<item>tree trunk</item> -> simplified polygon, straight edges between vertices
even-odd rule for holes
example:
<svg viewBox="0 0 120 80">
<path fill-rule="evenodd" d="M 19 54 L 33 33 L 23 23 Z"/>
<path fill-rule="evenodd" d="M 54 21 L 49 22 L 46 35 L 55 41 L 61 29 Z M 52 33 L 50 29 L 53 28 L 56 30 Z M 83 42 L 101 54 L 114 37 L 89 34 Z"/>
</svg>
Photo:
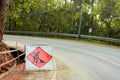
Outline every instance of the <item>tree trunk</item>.
<svg viewBox="0 0 120 80">
<path fill-rule="evenodd" d="M 9 6 L 10 0 L 0 0 L 0 43 L 1 41 L 2 40 L 5 27 L 6 20 L 7 18 L 7 14 Z"/>
<path fill-rule="evenodd" d="M 7 45 L 2 42 L 3 35 L 5 27 L 6 20 L 7 18 L 7 14 L 9 6 L 10 0 L 0 0 L 0 52 L 8 51 L 9 50 L 9 46 L 8 48 Z M 6 62 L 7 61 L 11 60 L 13 58 L 11 54 L 12 53 L 8 53 L 4 54 L 0 54 L 0 64 L 2 64 Z M 0 74 L 5 72 L 9 70 L 15 63 L 15 61 L 12 62 L 7 64 L 1 67 L 0 68 Z"/>
</svg>

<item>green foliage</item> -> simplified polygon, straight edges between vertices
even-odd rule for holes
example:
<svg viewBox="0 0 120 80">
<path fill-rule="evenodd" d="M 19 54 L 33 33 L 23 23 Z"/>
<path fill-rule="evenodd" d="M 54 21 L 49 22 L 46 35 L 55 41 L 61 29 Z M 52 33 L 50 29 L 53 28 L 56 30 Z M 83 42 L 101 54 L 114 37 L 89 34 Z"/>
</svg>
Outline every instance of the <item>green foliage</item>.
<svg viewBox="0 0 120 80">
<path fill-rule="evenodd" d="M 83 13 L 83 14 L 81 34 L 84 34 L 89 35 L 89 28 L 92 28 L 93 30 L 91 34 L 91 35 L 98 36 L 106 36 L 116 38 L 120 38 L 120 0 L 102 0 L 98 2 L 94 1 L 93 5 L 89 0 L 84 0 L 85 2 L 86 3 L 82 4 L 82 0 L 71 0 L 71 2 L 67 0 L 11 0 L 10 8 L 8 18 L 6 29 L 10 30 L 27 31 L 49 32 L 62 33 L 73 33 L 77 34 L 78 30 L 78 27 L 80 23 L 80 15 L 82 11 Z M 91 9 L 91 13 L 89 15 L 88 13 L 89 9 Z M 81 6 L 84 6 L 84 9 L 82 10 L 81 11 Z"/>
</svg>

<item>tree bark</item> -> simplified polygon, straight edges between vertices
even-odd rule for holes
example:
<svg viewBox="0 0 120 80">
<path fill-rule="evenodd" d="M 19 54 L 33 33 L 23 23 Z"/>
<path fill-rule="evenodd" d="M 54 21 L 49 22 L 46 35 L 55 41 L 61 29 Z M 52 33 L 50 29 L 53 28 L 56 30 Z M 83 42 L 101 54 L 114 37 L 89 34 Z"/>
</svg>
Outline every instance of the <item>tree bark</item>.
<svg viewBox="0 0 120 80">
<path fill-rule="evenodd" d="M 9 6 L 10 0 L 0 0 L 0 52 L 7 51 L 9 50 L 9 46 L 8 48 L 7 45 L 2 42 L 4 30 L 5 29 L 5 25 L 7 18 L 7 14 Z M 7 53 L 5 54 L 0 54 L 0 64 L 5 63 L 5 62 L 10 60 L 14 58 L 12 57 L 11 53 Z M 9 70 L 15 63 L 15 61 L 12 62 L 7 64 L 1 67 L 0 68 L 0 74 L 5 72 Z"/>
<path fill-rule="evenodd" d="M 10 0 L 0 0 L 0 43 L 2 40 L 5 27 L 6 20 L 7 18 L 7 14 L 9 6 Z"/>
</svg>

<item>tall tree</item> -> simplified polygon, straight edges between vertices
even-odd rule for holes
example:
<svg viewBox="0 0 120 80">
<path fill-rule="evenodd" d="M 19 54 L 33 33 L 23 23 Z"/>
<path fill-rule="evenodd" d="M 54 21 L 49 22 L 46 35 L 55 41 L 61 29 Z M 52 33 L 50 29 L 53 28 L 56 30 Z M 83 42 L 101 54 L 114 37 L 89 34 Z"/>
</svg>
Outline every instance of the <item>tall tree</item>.
<svg viewBox="0 0 120 80">
<path fill-rule="evenodd" d="M 105 25 L 107 30 L 107 36 L 110 37 L 115 36 L 113 34 L 112 23 L 114 19 L 115 19 L 117 14 L 115 9 L 115 5 L 116 5 L 118 0 L 109 0 L 111 1 L 107 0 L 102 0 L 100 3 L 101 6 L 100 11 L 100 15 L 101 23 L 102 21 Z M 118 16 L 117 15 L 117 17 L 118 17 Z"/>
<path fill-rule="evenodd" d="M 5 27 L 6 20 L 7 18 L 7 14 L 9 6 L 10 0 L 0 0 L 0 52 L 6 51 L 10 50 L 9 49 L 6 44 L 3 43 L 2 40 Z M 13 58 L 11 54 L 9 53 L 5 54 L 0 54 L 0 64 L 2 64 L 6 62 L 7 61 L 11 60 Z M 14 64 L 15 66 L 15 61 L 12 62 L 2 66 L 0 66 L 0 74 L 5 72 L 9 70 Z"/>
<path fill-rule="evenodd" d="M 0 0 L 0 42 L 2 39 L 3 35 L 6 21 L 7 17 L 7 14 L 9 6 L 10 0 Z"/>
</svg>

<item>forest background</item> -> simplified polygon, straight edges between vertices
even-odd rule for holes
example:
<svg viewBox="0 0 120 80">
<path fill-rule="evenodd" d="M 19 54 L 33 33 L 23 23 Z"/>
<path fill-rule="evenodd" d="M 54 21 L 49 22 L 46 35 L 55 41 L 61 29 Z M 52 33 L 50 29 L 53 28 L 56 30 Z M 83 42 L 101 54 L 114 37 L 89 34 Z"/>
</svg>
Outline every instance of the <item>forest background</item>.
<svg viewBox="0 0 120 80">
<path fill-rule="evenodd" d="M 38 32 L 57 33 L 61 33 L 78 34 L 79 28 L 80 27 L 81 27 L 80 34 L 87 35 L 97 36 L 115 38 L 120 39 L 120 0 L 99 0 L 101 1 L 95 0 L 11 0 L 10 4 L 9 9 L 6 27 L 5 29 L 11 31 L 29 31 Z M 82 17 L 81 19 L 81 15 L 82 13 Z"/>
</svg>

